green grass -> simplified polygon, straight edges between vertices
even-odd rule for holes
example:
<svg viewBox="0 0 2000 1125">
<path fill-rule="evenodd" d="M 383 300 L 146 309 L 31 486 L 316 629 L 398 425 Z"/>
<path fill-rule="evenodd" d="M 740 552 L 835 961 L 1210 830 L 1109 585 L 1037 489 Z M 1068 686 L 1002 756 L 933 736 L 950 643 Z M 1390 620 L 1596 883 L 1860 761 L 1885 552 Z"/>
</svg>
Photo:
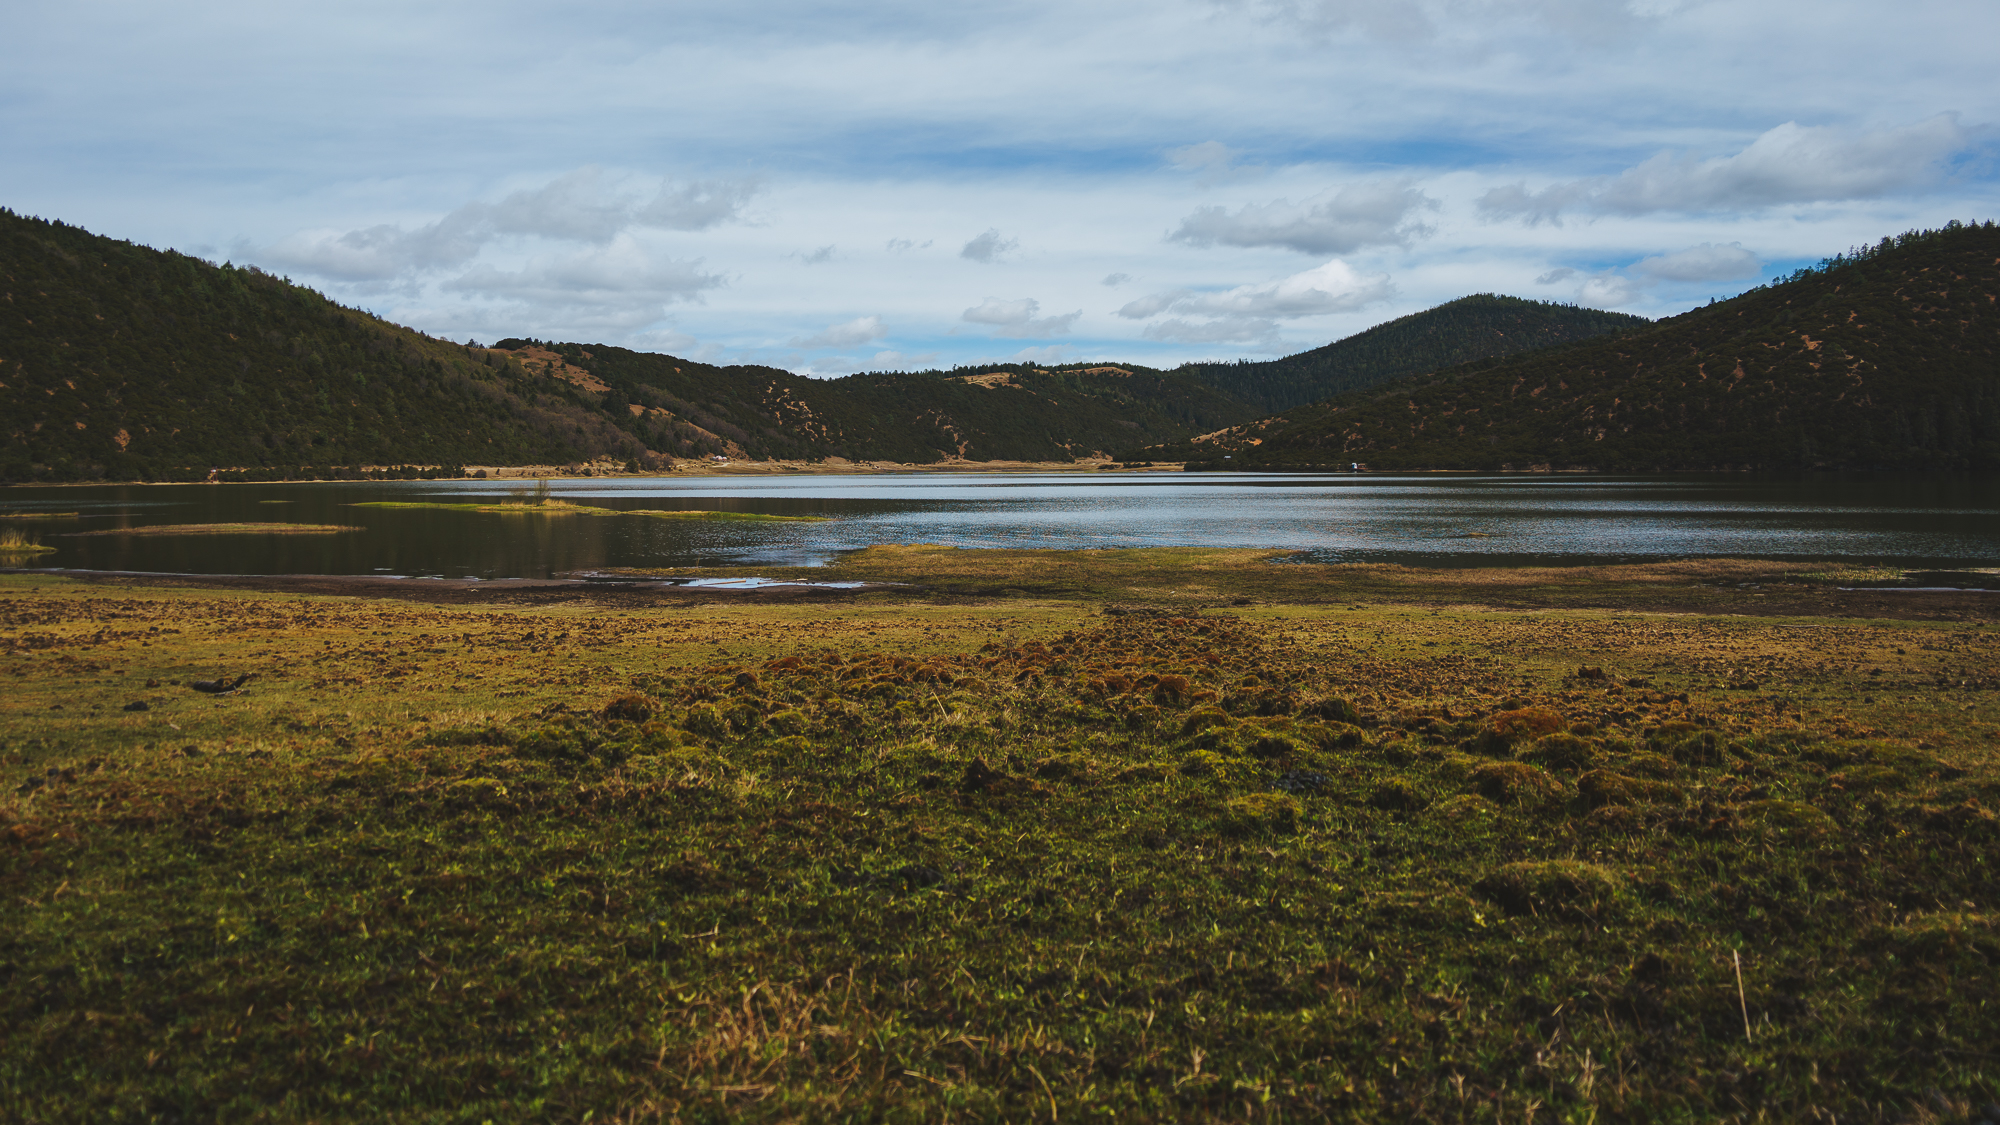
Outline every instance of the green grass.
<svg viewBox="0 0 2000 1125">
<path fill-rule="evenodd" d="M 617 1121 L 662 1120 L 1492 1120 L 1945 1119 L 1992 1098 L 2000 1017 L 1981 986 L 2000 957 L 1994 896 L 1994 629 L 1980 624 L 1818 618 L 1806 646 L 1790 619 L 1321 601 L 1113 612 L 1091 598 L 882 595 L 808 604 L 452 606 L 70 583 L 20 575 L 0 580 L 6 682 L 0 804 L 2 1103 L 22 1120 Z M 244 695 L 211 700 L 175 683 L 255 672 Z"/>
<path fill-rule="evenodd" d="M 23 555 L 55 551 L 55 548 L 44 545 L 15 528 L 0 529 L 0 555 Z"/>
</svg>

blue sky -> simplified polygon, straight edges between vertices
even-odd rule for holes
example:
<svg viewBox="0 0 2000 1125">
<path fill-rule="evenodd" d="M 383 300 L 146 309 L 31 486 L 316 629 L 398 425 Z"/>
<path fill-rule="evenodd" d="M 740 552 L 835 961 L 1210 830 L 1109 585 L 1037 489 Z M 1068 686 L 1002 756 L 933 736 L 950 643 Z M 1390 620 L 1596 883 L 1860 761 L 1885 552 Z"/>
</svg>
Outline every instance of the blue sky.
<svg viewBox="0 0 2000 1125">
<path fill-rule="evenodd" d="M 1501 292 L 1665 316 L 1901 229 L 2000 216 L 2000 85 L 1991 78 L 2000 7 L 1988 1 L 1710 0 L 1164 0 L 821 3 L 132 3 L 77 0 L 0 11 L 10 65 L 0 72 L 0 204 L 155 246 L 265 267 L 432 334 L 486 341 L 509 335 L 613 343 L 722 362 L 764 362 L 814 374 L 1021 360 L 1120 359 L 1155 364 L 1293 353 L 1471 292 Z"/>
</svg>

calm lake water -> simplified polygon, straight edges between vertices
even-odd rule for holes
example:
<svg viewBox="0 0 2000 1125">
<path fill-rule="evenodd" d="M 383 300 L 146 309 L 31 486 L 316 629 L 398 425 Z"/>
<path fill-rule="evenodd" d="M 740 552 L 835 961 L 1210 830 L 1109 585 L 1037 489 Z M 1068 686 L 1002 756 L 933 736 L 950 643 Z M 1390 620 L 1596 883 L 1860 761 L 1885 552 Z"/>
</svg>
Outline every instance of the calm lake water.
<svg viewBox="0 0 2000 1125">
<path fill-rule="evenodd" d="M 354 507 L 364 501 L 501 502 L 520 482 L 473 481 L 0 488 L 0 512 L 78 512 L 77 519 L 4 520 L 59 550 L 16 565 L 221 574 L 321 573 L 461 577 L 539 577 L 606 566 L 815 565 L 851 549 L 882 543 L 936 543 L 972 547 L 1090 548 L 1193 545 L 1293 548 L 1321 561 L 1390 561 L 1426 565 L 1569 563 L 1707 556 L 1848 560 L 1934 567 L 2000 566 L 2000 479 L 1824 475 L 1780 479 L 1717 475 L 1675 477 L 1153 474 L 945 475 L 915 474 L 592 479 L 551 482 L 555 498 L 615 509 L 705 509 L 832 517 L 825 523 L 704 522 Z M 74 537 L 70 532 L 149 525 L 223 522 L 331 523 L 365 529 L 333 536 Z"/>
</svg>

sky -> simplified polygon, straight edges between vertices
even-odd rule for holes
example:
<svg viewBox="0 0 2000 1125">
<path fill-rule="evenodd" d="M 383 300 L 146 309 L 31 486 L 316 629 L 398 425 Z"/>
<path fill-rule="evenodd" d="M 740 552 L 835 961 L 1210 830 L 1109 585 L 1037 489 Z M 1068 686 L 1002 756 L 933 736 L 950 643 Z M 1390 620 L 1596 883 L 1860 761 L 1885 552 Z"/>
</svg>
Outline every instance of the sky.
<svg viewBox="0 0 2000 1125">
<path fill-rule="evenodd" d="M 1663 317 L 1730 295 L 1825 257 L 1909 229 L 2000 217 L 2000 86 L 1993 68 L 2000 4 L 1978 0 L 1071 0 L 699 3 L 617 0 L 434 2 L 73 0 L 0 9 L 0 205 L 147 245 L 266 269 L 435 336 L 488 343 L 509 336 L 610 344 L 721 363 L 763 363 L 813 375 L 1012 362 L 1130 361 L 1154 366 L 1292 354 L 1470 293 L 1493 292 Z"/>
</svg>

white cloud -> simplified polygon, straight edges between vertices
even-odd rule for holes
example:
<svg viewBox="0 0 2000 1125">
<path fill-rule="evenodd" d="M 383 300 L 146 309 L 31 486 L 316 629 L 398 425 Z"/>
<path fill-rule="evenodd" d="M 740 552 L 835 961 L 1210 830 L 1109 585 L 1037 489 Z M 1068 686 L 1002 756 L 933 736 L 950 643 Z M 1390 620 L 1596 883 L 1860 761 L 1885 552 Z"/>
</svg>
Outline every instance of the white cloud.
<svg viewBox="0 0 2000 1125">
<path fill-rule="evenodd" d="M 760 188 L 754 179 L 698 181 L 676 189 L 669 183 L 663 183 L 657 197 L 633 212 L 633 221 L 640 225 L 676 231 L 702 231 L 743 218 L 742 209 Z"/>
<path fill-rule="evenodd" d="M 1183 311 L 1221 315 L 1291 318 L 1353 311 L 1390 298 L 1395 292 L 1387 275 L 1363 277 L 1344 262 L 1336 258 L 1320 266 L 1272 282 L 1239 286 L 1224 292 L 1193 297 L 1177 302 L 1175 307 Z"/>
<path fill-rule="evenodd" d="M 346 281 L 379 281 L 463 265 L 476 257 L 489 237 L 481 224 L 457 211 L 430 225 L 407 231 L 397 225 L 382 224 L 341 233 L 322 231 L 300 232 L 267 247 L 239 246 L 235 255 L 275 267 Z"/>
<path fill-rule="evenodd" d="M 1567 181 L 1532 191 L 1523 183 L 1493 188 L 1478 200 L 1480 209 L 1492 218 L 1520 218 L 1531 225 L 1558 221 L 1565 210 L 1632 216 L 1664 212 L 1698 213 L 1750 210 L 1786 204 L 1868 199 L 1935 186 L 1944 178 L 1949 159 L 1971 147 L 1973 135 L 1949 112 L 1897 128 L 1860 133 L 1831 127 L 1805 127 L 1791 121 L 1770 129 L 1737 154 L 1703 159 L 1691 154 L 1662 152 L 1614 177 Z"/>
<path fill-rule="evenodd" d="M 1129 319 L 1148 319 L 1167 311 L 1180 302 L 1196 295 L 1195 290 L 1183 288 L 1158 293 L 1135 299 L 1116 310 L 1116 315 Z"/>
<path fill-rule="evenodd" d="M 995 325 L 1015 325 L 1027 322 L 1039 308 L 1039 302 L 1031 298 L 1012 300 L 988 297 L 978 306 L 965 310 L 960 318 L 968 322 Z"/>
<path fill-rule="evenodd" d="M 557 178 L 540 188 L 511 193 L 495 204 L 471 203 L 453 213 L 468 223 L 483 227 L 489 237 L 495 233 L 528 235 L 560 240 L 605 243 L 632 225 L 634 200 L 605 188 L 600 168 L 587 167 Z"/>
<path fill-rule="evenodd" d="M 1437 209 L 1439 203 L 1420 192 L 1410 180 L 1374 180 L 1322 193 L 1296 205 L 1283 198 L 1264 204 L 1246 204 L 1233 214 L 1219 206 L 1202 206 L 1186 217 L 1168 239 L 1197 246 L 1278 247 L 1310 254 L 1341 254 L 1372 246 L 1407 246 L 1413 239 L 1433 232 L 1411 218 L 1414 212 Z"/>
<path fill-rule="evenodd" d="M 788 340 L 788 347 L 809 349 L 853 347 L 886 337 L 889 332 L 879 316 L 868 316 L 829 326 L 813 336 Z"/>
<path fill-rule="evenodd" d="M 932 352 L 910 355 L 894 350 L 885 350 L 876 353 L 870 360 L 871 368 L 875 370 L 908 369 L 918 369 L 935 362 L 938 357 L 938 352 Z"/>
<path fill-rule="evenodd" d="M 925 249 L 933 245 L 932 240 L 927 240 L 920 244 L 908 239 L 893 238 L 886 241 L 885 248 L 891 253 L 904 253 L 919 249 Z"/>
<path fill-rule="evenodd" d="M 480 265 L 440 284 L 439 289 L 479 296 L 515 298 L 564 307 L 616 305 L 623 308 L 650 307 L 656 320 L 660 305 L 698 300 L 703 292 L 724 286 L 726 278 L 703 270 L 701 260 L 681 261 L 654 254 L 628 234 L 603 247 L 533 258 L 517 270 Z"/>
<path fill-rule="evenodd" d="M 1271 351 L 1280 350 L 1279 328 L 1274 320 L 1251 317 L 1225 317 L 1198 322 L 1172 318 L 1147 326 L 1143 333 L 1144 339 L 1191 344 L 1235 343 L 1257 345 L 1259 350 Z"/>
<path fill-rule="evenodd" d="M 1099 284 L 1108 287 L 1116 287 L 1134 280 L 1130 274 L 1118 272 L 1107 275 Z"/>
<path fill-rule="evenodd" d="M 1081 310 L 1059 316 L 1036 318 L 1040 303 L 1031 297 L 1009 301 L 989 296 L 980 305 L 964 310 L 960 318 L 967 322 L 996 326 L 999 330 L 995 335 L 1008 338 L 1045 338 L 1068 333 L 1081 315 Z"/>
<path fill-rule="evenodd" d="M 966 243 L 959 254 L 961 258 L 987 263 L 994 262 L 1018 247 L 1018 239 L 1003 238 L 996 229 L 990 228 Z"/>
<path fill-rule="evenodd" d="M 1352 33 L 1409 47 L 1438 40 L 1485 38 L 1527 27 L 1596 44 L 1623 38 L 1684 4 L 1679 0 L 1251 0 L 1248 6 L 1275 21 L 1294 27 L 1317 39 L 1331 39 Z M 1235 7 L 1243 0 L 1221 0 L 1224 7 Z"/>
<path fill-rule="evenodd" d="M 1559 283 L 1575 275 L 1577 271 L 1569 267 L 1556 267 L 1534 278 L 1534 285 L 1547 285 Z"/>
<path fill-rule="evenodd" d="M 821 247 L 809 253 L 800 252 L 793 255 L 803 264 L 810 265 L 823 264 L 833 259 L 837 248 L 830 244 Z"/>
<path fill-rule="evenodd" d="M 556 178 L 539 188 L 512 192 L 496 203 L 475 202 L 462 205 L 432 223 L 407 230 L 396 224 L 382 224 L 343 232 L 301 232 L 265 247 L 244 246 L 240 252 L 247 257 L 282 268 L 345 281 L 386 281 L 460 267 L 474 260 L 495 239 L 508 235 L 604 245 L 637 226 L 696 232 L 737 218 L 757 187 L 752 181 L 705 181 L 678 188 L 663 183 L 656 197 L 645 203 L 609 184 L 599 168 L 586 167 Z"/>
<path fill-rule="evenodd" d="M 1643 282 L 1607 271 L 1593 276 L 1586 280 L 1578 291 L 1577 298 L 1580 303 L 1603 308 L 1613 308 L 1632 303 L 1638 299 L 1645 287 Z"/>
<path fill-rule="evenodd" d="M 1705 243 L 1671 254 L 1645 258 L 1632 267 L 1634 272 L 1668 281 L 1691 282 L 1737 280 L 1760 276 L 1763 264 L 1757 256 L 1735 242 L 1724 245 Z"/>
<path fill-rule="evenodd" d="M 1044 346 L 1023 348 L 1008 358 L 1012 361 L 1026 363 L 1064 363 L 1074 351 L 1072 347 L 1065 345 L 1048 345 Z"/>
<path fill-rule="evenodd" d="M 1116 311 L 1119 316 L 1131 319 L 1145 319 L 1170 311 L 1230 318 L 1296 318 L 1354 311 L 1390 298 L 1396 292 L 1387 275 L 1363 276 L 1338 258 L 1319 266 L 1270 282 L 1241 285 L 1222 292 L 1203 293 L 1188 289 L 1173 290 L 1134 300 Z"/>
</svg>

